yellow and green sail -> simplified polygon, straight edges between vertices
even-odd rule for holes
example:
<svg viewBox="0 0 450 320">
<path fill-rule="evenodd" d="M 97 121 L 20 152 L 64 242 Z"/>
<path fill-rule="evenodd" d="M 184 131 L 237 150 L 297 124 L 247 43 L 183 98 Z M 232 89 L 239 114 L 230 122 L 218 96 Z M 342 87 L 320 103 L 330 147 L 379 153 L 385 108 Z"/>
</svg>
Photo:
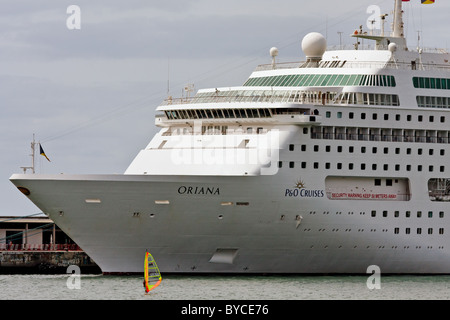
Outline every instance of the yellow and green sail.
<svg viewBox="0 0 450 320">
<path fill-rule="evenodd" d="M 145 256 L 144 269 L 144 282 L 145 292 L 147 293 L 154 289 L 161 283 L 162 279 L 161 274 L 157 265 L 154 259 L 151 254 L 147 251 L 146 252 Z"/>
</svg>

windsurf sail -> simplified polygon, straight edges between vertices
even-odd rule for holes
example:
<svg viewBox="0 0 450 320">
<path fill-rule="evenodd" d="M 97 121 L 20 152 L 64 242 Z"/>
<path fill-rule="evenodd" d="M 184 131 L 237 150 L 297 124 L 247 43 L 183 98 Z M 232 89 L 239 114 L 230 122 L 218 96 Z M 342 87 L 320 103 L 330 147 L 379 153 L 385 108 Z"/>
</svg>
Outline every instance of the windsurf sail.
<svg viewBox="0 0 450 320">
<path fill-rule="evenodd" d="M 150 253 L 147 250 L 145 254 L 144 271 L 144 281 L 145 293 L 147 293 L 154 289 L 161 283 L 162 279 L 161 274 L 155 260 L 154 259 Z"/>
</svg>

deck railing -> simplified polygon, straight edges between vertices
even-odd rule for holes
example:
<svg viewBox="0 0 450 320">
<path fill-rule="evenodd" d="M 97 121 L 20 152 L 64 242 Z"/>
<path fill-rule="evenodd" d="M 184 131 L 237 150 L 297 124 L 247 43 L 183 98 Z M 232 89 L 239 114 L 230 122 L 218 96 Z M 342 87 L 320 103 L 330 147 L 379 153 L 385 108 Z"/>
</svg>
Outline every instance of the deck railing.
<svg viewBox="0 0 450 320">
<path fill-rule="evenodd" d="M 319 63 L 316 69 L 334 69 L 343 68 L 358 69 L 365 68 L 369 69 L 373 68 L 380 69 L 388 69 L 411 70 L 437 70 L 450 71 L 450 65 L 435 64 L 421 63 L 411 64 L 413 63 L 393 62 L 389 61 L 385 62 L 375 61 L 346 61 L 346 64 L 340 64 L 336 67 L 323 66 Z M 254 71 L 261 71 L 283 69 L 288 69 L 309 67 L 311 66 L 304 61 L 299 62 L 295 62 L 277 63 L 274 68 L 272 64 L 263 64 L 256 67 Z"/>
<path fill-rule="evenodd" d="M 12 244 L 2 243 L 0 246 L 0 251 L 84 251 L 76 244 Z"/>
</svg>

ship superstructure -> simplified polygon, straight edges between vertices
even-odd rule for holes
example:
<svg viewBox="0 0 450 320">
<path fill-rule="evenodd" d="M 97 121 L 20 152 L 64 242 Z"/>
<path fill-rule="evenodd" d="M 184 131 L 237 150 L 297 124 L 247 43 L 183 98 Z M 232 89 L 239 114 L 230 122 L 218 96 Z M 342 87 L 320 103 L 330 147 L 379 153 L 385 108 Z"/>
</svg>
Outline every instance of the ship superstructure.
<svg viewBox="0 0 450 320">
<path fill-rule="evenodd" d="M 123 273 L 142 272 L 142 253 L 149 249 L 163 272 L 197 273 L 365 273 L 368 266 L 377 264 L 383 273 L 450 273 L 450 125 L 450 55 L 446 52 L 409 51 L 403 34 L 402 0 L 395 0 L 394 31 L 389 35 L 374 35 L 355 30 L 354 39 L 374 40 L 374 50 L 346 50 L 326 51 L 326 39 L 318 33 L 307 34 L 301 43 L 307 60 L 296 63 L 276 63 L 277 49 L 271 48 L 272 64 L 258 66 L 242 86 L 199 90 L 193 98 L 168 99 L 159 106 L 155 122 L 161 129 L 137 156 L 123 175 L 58 175 L 16 174 L 11 177 L 12 182 L 95 260 L 105 273 Z"/>
</svg>

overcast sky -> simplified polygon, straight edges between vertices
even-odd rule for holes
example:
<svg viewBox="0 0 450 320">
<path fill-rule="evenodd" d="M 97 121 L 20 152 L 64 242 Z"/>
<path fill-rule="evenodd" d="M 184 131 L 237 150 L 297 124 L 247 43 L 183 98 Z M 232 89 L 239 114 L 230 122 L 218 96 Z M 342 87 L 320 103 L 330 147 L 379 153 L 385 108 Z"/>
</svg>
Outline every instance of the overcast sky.
<svg viewBox="0 0 450 320">
<path fill-rule="evenodd" d="M 196 90 L 203 88 L 242 85 L 258 64 L 270 63 L 269 49 L 275 45 L 279 50 L 278 61 L 290 62 L 304 59 L 300 41 L 308 32 L 317 31 L 326 36 L 330 47 L 340 45 L 339 32 L 343 32 L 342 43 L 348 45 L 354 42 L 348 36 L 361 25 L 365 26 L 370 13 L 365 12 L 370 5 L 379 5 L 383 13 L 389 13 L 386 29 L 389 31 L 394 0 L 313 0 L 229 0 L 225 1 L 207 0 L 164 1 L 142 0 L 1 0 L 0 5 L 0 141 L 2 149 L 0 168 L 0 216 L 21 216 L 41 212 L 8 181 L 12 174 L 21 172 L 20 166 L 31 166 L 30 145 L 34 133 L 52 162 L 37 154 L 36 173 L 123 173 L 141 148 L 145 147 L 158 129 L 154 125 L 155 108 L 166 98 L 168 89 L 173 97 L 181 97 L 184 85 L 193 83 Z M 408 43 L 412 48 L 417 46 L 417 31 L 421 30 L 423 46 L 445 48 L 450 47 L 449 28 L 450 1 L 439 0 L 433 5 L 421 5 L 419 0 L 404 3 Z M 80 22 L 81 29 L 68 29 L 66 22 L 72 16 L 66 12 L 69 5 L 77 5 L 81 9 Z"/>
</svg>

